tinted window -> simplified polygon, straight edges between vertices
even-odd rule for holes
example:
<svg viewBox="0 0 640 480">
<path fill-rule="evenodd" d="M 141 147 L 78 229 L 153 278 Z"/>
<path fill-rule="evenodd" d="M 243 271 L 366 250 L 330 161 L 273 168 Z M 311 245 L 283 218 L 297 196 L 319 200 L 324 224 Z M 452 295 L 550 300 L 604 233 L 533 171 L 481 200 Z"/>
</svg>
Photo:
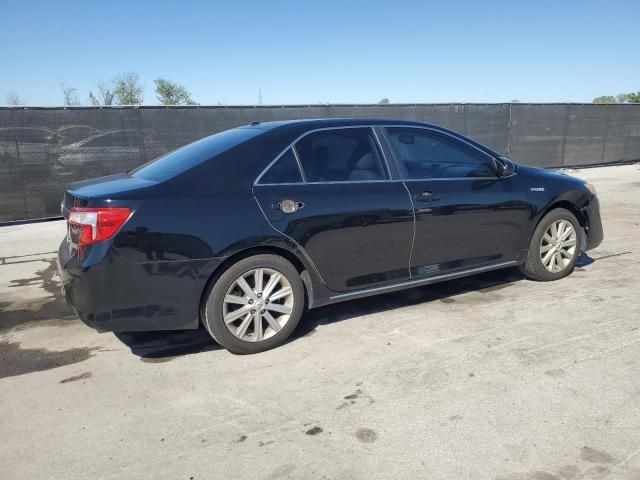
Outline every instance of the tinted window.
<svg viewBox="0 0 640 480">
<path fill-rule="evenodd" d="M 300 140 L 295 146 L 308 182 L 381 180 L 387 178 L 375 141 L 371 128 L 345 128 L 341 129 L 327 130 L 311 133 Z"/>
<path fill-rule="evenodd" d="M 286 153 L 279 158 L 260 179 L 259 184 L 295 183 L 302 182 L 302 179 L 298 165 L 291 148 Z"/>
<path fill-rule="evenodd" d="M 260 134 L 265 130 L 253 128 L 237 128 L 218 133 L 182 147 L 132 170 L 128 173 L 136 177 L 157 181 L 162 181 L 182 173 Z"/>
<path fill-rule="evenodd" d="M 495 166 L 492 159 L 486 155 L 447 135 L 421 129 L 394 127 L 389 127 L 387 131 L 394 152 L 399 161 L 401 170 L 405 178 L 416 179 L 439 178 L 462 178 L 496 176 Z"/>
</svg>

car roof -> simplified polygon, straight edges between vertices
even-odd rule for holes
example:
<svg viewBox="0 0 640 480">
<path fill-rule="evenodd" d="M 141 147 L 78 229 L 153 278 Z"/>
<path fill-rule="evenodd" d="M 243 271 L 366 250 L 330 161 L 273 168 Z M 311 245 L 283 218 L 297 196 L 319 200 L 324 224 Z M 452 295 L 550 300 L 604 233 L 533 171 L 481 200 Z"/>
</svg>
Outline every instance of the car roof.
<svg viewBox="0 0 640 480">
<path fill-rule="evenodd" d="M 416 121 L 404 120 L 389 118 L 318 118 L 314 119 L 300 119 L 262 122 L 258 121 L 252 122 L 244 127 L 250 127 L 263 129 L 267 130 L 279 128 L 285 129 L 288 127 L 294 127 L 298 128 L 303 127 L 310 129 L 319 128 L 326 128 L 344 126 L 377 125 L 403 125 L 426 126 L 438 129 L 443 129 L 435 125 Z"/>
</svg>

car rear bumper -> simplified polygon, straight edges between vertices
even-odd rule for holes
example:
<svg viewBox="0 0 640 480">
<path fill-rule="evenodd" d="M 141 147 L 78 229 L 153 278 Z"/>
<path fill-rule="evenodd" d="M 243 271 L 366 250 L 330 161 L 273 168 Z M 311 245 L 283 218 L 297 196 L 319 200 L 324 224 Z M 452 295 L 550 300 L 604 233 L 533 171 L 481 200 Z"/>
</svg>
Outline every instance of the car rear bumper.
<svg viewBox="0 0 640 480">
<path fill-rule="evenodd" d="M 112 331 L 116 332 L 188 329 L 198 328 L 200 299 L 209 277 L 218 261 L 198 260 L 137 263 L 123 261 L 107 250 L 98 262 L 92 262 L 87 259 L 80 261 L 77 255 L 70 255 L 66 241 L 60 245 L 58 252 L 58 266 L 64 298 L 85 324 L 99 331 Z"/>
<path fill-rule="evenodd" d="M 598 198 L 595 195 L 586 208 L 586 214 L 588 222 L 587 241 L 585 251 L 587 251 L 595 248 L 601 244 L 604 236 L 600 212 L 600 207 Z"/>
</svg>

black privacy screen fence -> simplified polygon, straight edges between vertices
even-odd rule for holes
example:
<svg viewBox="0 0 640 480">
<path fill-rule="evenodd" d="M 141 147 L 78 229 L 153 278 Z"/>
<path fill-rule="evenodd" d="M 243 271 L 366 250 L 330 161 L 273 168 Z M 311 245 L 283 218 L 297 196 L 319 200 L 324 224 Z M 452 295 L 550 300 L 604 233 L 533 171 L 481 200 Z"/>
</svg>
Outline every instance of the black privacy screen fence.
<svg viewBox="0 0 640 480">
<path fill-rule="evenodd" d="M 416 120 L 447 127 L 472 138 L 526 165 L 549 167 L 574 167 L 640 160 L 640 105 L 546 104 L 515 104 L 318 105 L 301 106 L 93 107 L 52 108 L 18 107 L 0 108 L 0 222 L 60 217 L 60 204 L 65 186 L 74 181 L 126 171 L 171 150 L 208 135 L 251 122 L 307 118 L 346 117 L 381 118 Z"/>
</svg>

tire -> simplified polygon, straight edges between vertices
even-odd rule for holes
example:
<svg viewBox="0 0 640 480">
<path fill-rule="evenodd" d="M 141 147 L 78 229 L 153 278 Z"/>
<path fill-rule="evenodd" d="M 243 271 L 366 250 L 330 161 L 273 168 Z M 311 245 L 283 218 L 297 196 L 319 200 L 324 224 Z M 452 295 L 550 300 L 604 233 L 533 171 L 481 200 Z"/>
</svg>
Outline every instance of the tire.
<svg viewBox="0 0 640 480">
<path fill-rule="evenodd" d="M 580 247 L 582 243 L 583 230 L 574 214 L 564 208 L 558 208 L 549 212 L 546 216 L 542 218 L 535 230 L 530 243 L 526 262 L 520 266 L 520 270 L 525 276 L 538 281 L 551 281 L 561 279 L 571 273 L 580 254 Z M 568 235 L 567 239 L 562 242 L 558 236 L 553 235 L 554 225 L 556 233 L 561 232 L 560 227 L 564 221 L 563 236 Z M 570 233 L 567 224 L 571 224 L 574 233 Z M 571 242 L 573 242 L 573 250 L 571 251 Z M 571 253 L 571 258 L 567 257 Z"/>
<path fill-rule="evenodd" d="M 206 302 L 203 318 L 205 327 L 215 341 L 232 353 L 239 354 L 254 354 L 271 349 L 284 343 L 295 329 L 304 311 L 305 297 L 304 287 L 298 272 L 291 263 L 279 256 L 267 254 L 260 254 L 240 260 L 225 271 L 211 286 Z"/>
</svg>

